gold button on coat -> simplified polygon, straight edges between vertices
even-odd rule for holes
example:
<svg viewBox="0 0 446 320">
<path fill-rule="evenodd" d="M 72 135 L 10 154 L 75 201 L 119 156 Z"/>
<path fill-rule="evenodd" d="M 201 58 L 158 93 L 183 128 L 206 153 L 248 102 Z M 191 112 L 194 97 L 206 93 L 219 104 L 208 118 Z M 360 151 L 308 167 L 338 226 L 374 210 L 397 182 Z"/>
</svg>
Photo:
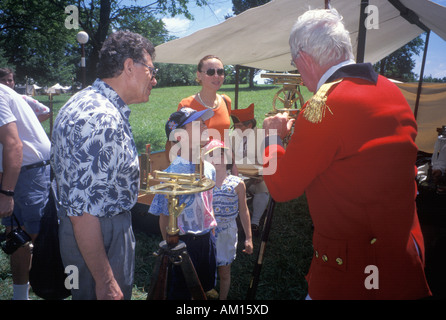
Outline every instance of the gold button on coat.
<svg viewBox="0 0 446 320">
<path fill-rule="evenodd" d="M 328 261 L 328 259 L 327 255 L 323 255 L 322 258 L 323 261 L 326 262 Z"/>
<path fill-rule="evenodd" d="M 374 244 L 377 240 L 376 238 L 372 238 L 370 242 L 370 244 Z"/>
<path fill-rule="evenodd" d="M 342 259 L 338 257 L 336 260 L 336 261 L 338 265 L 342 265 L 343 264 L 343 260 Z"/>
</svg>

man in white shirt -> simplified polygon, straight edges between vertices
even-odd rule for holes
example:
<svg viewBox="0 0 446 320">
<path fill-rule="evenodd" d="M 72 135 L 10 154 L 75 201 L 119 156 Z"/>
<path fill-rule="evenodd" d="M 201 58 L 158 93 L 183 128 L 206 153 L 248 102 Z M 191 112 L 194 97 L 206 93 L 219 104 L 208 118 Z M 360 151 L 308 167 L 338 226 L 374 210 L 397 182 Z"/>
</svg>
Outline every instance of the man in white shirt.
<svg viewBox="0 0 446 320">
<path fill-rule="evenodd" d="M 50 142 L 38 119 L 22 97 L 12 89 L 0 83 L 0 171 L 2 175 L 0 186 L 0 216 L 8 234 L 17 225 L 16 218 L 20 225 L 31 237 L 34 242 L 39 232 L 41 217 L 48 199 L 50 184 L 50 170 L 49 166 Z M 13 299 L 28 299 L 28 275 L 31 258 L 31 252 L 28 246 L 23 246 L 11 253 L 11 267 L 14 291 Z"/>
</svg>

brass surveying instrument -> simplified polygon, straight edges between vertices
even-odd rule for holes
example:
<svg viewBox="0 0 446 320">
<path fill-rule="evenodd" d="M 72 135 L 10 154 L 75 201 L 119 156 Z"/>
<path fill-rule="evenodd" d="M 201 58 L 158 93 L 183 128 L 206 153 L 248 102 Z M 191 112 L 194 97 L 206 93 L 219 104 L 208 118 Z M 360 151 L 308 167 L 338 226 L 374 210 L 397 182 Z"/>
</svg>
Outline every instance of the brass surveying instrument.
<svg viewBox="0 0 446 320">
<path fill-rule="evenodd" d="M 282 88 L 275 93 L 272 104 L 273 110 L 266 114 L 266 116 L 272 116 L 278 113 L 288 112 L 290 116 L 296 115 L 300 109 L 304 104 L 304 99 L 300 91 L 300 87 L 303 83 L 300 74 L 286 73 L 264 73 L 260 75 L 263 78 L 268 78 L 273 80 L 273 84 L 283 84 Z M 279 102 L 282 104 L 281 106 Z"/>
<path fill-rule="evenodd" d="M 191 295 L 194 300 L 206 300 L 206 296 L 204 292 L 192 262 L 188 254 L 186 244 L 179 240 L 178 218 L 185 206 L 185 203 L 179 204 L 179 197 L 183 195 L 188 195 L 203 192 L 212 189 L 215 185 L 214 181 L 203 176 L 203 162 L 202 158 L 203 154 L 200 151 L 200 155 L 198 172 L 187 174 L 171 173 L 155 170 L 153 176 L 149 173 L 147 176 L 147 190 L 141 190 L 142 193 L 155 194 L 163 194 L 168 200 L 169 220 L 167 230 L 167 237 L 159 245 L 159 250 L 154 254 L 157 258 L 153 271 L 149 290 L 147 300 L 163 300 L 167 297 L 166 293 L 168 276 L 168 271 L 172 265 L 180 266 L 187 286 Z M 149 187 L 149 180 L 153 180 L 161 183 Z"/>
</svg>

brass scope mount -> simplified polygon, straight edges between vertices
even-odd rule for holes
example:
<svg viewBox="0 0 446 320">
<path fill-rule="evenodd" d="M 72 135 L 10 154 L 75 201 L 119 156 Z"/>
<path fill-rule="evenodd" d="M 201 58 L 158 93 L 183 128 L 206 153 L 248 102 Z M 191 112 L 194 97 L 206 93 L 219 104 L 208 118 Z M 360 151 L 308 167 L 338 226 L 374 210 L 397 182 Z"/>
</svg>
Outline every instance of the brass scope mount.
<svg viewBox="0 0 446 320">
<path fill-rule="evenodd" d="M 203 192 L 212 189 L 215 185 L 214 181 L 203 176 L 203 163 L 200 158 L 199 172 L 187 174 L 171 173 L 161 171 L 153 170 L 153 176 L 149 174 L 147 180 L 147 187 L 151 178 L 160 183 L 150 187 L 148 190 L 141 190 L 142 192 L 156 194 L 163 194 L 168 200 L 169 219 L 166 239 L 159 244 L 159 250 L 155 255 L 157 258 L 152 275 L 151 283 L 146 300 L 161 300 L 167 298 L 167 284 L 169 265 L 174 265 L 180 267 L 189 290 L 193 299 L 198 300 L 206 300 L 206 295 L 203 290 L 201 284 L 187 250 L 186 244 L 179 240 L 178 218 L 185 206 L 185 203 L 179 205 L 179 196 L 193 194 Z"/>
<path fill-rule="evenodd" d="M 202 172 L 198 173 L 183 174 L 177 173 L 170 173 L 156 170 L 153 172 L 154 176 L 149 175 L 149 180 L 153 179 L 162 183 L 151 186 L 145 193 L 162 194 L 166 196 L 168 200 L 169 218 L 169 224 L 167 228 L 167 234 L 170 236 L 176 236 L 179 232 L 177 220 L 178 217 L 184 208 L 185 203 L 179 205 L 179 201 L 178 196 L 198 193 L 206 191 L 213 188 L 216 184 L 213 180 L 203 177 Z"/>
<path fill-rule="evenodd" d="M 279 113 L 288 112 L 288 119 L 297 118 L 301 108 L 304 104 L 304 99 L 300 91 L 300 86 L 304 84 L 300 74 L 284 73 L 265 73 L 260 75 L 263 78 L 269 78 L 273 80 L 273 84 L 282 84 L 283 86 L 274 96 L 272 105 L 274 109 L 264 115 L 267 117 L 273 116 Z M 282 140 L 285 147 L 287 145 L 294 131 L 294 125 L 289 135 Z M 277 108 L 276 105 L 277 100 L 283 103 L 283 108 Z M 298 108 L 298 101 L 300 106 Z"/>
<path fill-rule="evenodd" d="M 296 117 L 300 109 L 304 103 L 304 99 L 300 91 L 300 85 L 303 85 L 302 79 L 300 74 L 284 73 L 265 73 L 261 74 L 261 78 L 269 78 L 273 80 L 273 84 L 282 84 L 283 86 L 274 96 L 272 105 L 274 109 L 265 115 L 268 116 L 272 116 L 278 113 L 288 112 L 290 117 Z M 282 108 L 279 108 L 279 102 L 283 103 L 282 104 Z M 300 107 L 297 107 L 297 103 L 299 103 Z"/>
</svg>

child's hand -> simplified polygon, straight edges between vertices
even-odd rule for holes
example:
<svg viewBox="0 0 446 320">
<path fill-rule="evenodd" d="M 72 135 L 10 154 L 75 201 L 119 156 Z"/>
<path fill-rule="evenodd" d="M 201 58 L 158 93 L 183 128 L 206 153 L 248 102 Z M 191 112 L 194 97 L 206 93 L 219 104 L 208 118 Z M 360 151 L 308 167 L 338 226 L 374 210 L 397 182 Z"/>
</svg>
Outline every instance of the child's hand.
<svg viewBox="0 0 446 320">
<path fill-rule="evenodd" d="M 247 254 L 252 254 L 253 252 L 253 245 L 252 240 L 245 240 L 245 249 L 242 251 L 245 252 Z"/>
</svg>

